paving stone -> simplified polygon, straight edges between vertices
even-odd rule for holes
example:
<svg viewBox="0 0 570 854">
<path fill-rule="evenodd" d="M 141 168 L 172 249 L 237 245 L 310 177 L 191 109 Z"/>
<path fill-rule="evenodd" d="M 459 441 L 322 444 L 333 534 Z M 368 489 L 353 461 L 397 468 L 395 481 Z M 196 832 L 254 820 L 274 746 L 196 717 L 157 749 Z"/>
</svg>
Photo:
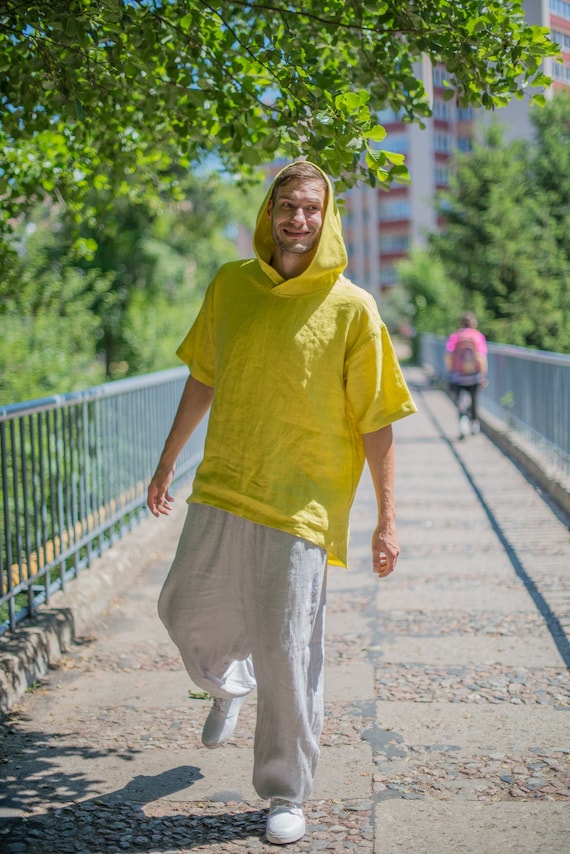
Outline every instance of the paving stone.
<svg viewBox="0 0 570 854">
<path fill-rule="evenodd" d="M 351 519 L 350 570 L 330 568 L 328 580 L 325 717 L 314 793 L 305 805 L 308 834 L 286 850 L 365 854 L 481 854 L 488 851 L 561 854 L 568 850 L 570 773 L 569 716 L 570 544 L 568 529 L 515 467 L 482 435 L 455 442 L 455 411 L 446 396 L 412 371 L 420 413 L 396 424 L 398 525 L 402 550 L 397 571 L 382 582 L 370 570 L 370 538 L 378 515 L 369 475 L 365 472 Z M 0 737 L 0 850 L 7 853 L 164 854 L 171 852 L 269 852 L 264 833 L 268 804 L 257 797 L 251 782 L 256 711 L 255 693 L 244 703 L 237 729 L 223 750 L 207 751 L 200 744 L 201 728 L 211 700 L 191 683 L 156 614 L 156 601 L 176 544 L 172 531 L 165 539 L 159 522 L 151 520 L 157 544 L 98 620 L 82 627 L 70 649 L 4 719 Z"/>
<path fill-rule="evenodd" d="M 473 704 L 486 703 L 511 703 L 515 700 L 525 704 L 540 704 L 570 707 L 570 673 L 560 666 L 535 668 L 506 666 L 493 663 L 488 665 L 453 665 L 443 666 L 405 663 L 383 665 L 377 673 L 376 688 L 378 698 L 384 700 L 409 700 L 413 702 L 430 702 L 443 701 Z"/>
</svg>

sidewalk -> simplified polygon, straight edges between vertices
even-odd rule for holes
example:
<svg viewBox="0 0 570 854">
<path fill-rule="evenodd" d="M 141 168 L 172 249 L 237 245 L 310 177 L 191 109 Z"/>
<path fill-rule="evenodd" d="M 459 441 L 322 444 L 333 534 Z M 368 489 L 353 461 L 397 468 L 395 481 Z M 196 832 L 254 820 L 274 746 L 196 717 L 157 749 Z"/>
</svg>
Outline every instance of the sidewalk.
<svg viewBox="0 0 570 854">
<path fill-rule="evenodd" d="M 454 408 L 443 392 L 423 386 L 423 372 L 412 368 L 406 372 L 421 412 L 395 425 L 397 448 L 397 503 L 402 553 L 396 574 L 380 583 L 370 570 L 369 541 L 375 521 L 375 503 L 370 479 L 365 474 L 353 512 L 349 572 L 330 568 L 327 619 L 326 717 L 320 762 L 313 797 L 305 805 L 307 836 L 286 851 L 367 854 L 488 854 L 494 850 L 513 854 L 566 853 L 570 830 L 570 537 L 567 526 L 483 433 L 457 442 Z M 148 520 L 120 548 L 137 552 L 118 595 L 91 626 L 77 621 L 79 636 L 41 683 L 5 716 L 0 749 L 0 850 L 9 854 L 82 854 L 276 851 L 263 837 L 267 803 L 257 798 L 251 783 L 255 699 L 245 703 L 235 735 L 220 751 L 203 750 L 199 735 L 210 704 L 190 683 L 156 614 L 156 600 L 173 555 L 185 508 L 180 494 L 173 519 Z M 111 550 L 94 572 L 110 573 Z"/>
</svg>

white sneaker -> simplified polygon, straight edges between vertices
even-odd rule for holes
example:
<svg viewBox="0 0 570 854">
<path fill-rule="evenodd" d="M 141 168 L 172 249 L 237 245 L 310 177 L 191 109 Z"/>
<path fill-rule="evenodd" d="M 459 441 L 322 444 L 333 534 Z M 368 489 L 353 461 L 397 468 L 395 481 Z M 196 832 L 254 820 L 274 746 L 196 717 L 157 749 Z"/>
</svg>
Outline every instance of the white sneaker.
<svg viewBox="0 0 570 854">
<path fill-rule="evenodd" d="M 211 709 L 203 727 L 202 736 L 202 742 L 204 746 L 210 749 L 214 749 L 221 746 L 232 734 L 236 727 L 241 707 L 245 699 L 246 695 L 239 697 L 230 699 L 214 698 Z"/>
<path fill-rule="evenodd" d="M 470 418 L 466 415 L 462 415 L 459 420 L 459 426 L 460 438 L 465 437 L 469 433 L 470 425 Z"/>
<path fill-rule="evenodd" d="M 478 420 L 474 420 L 472 423 L 471 427 L 471 431 L 474 435 L 479 433 L 480 431 L 480 424 Z"/>
<path fill-rule="evenodd" d="M 305 833 L 305 819 L 300 805 L 291 801 L 280 798 L 272 798 L 270 810 L 267 820 L 266 831 L 267 842 L 280 845 L 292 843 L 300 839 Z"/>
</svg>

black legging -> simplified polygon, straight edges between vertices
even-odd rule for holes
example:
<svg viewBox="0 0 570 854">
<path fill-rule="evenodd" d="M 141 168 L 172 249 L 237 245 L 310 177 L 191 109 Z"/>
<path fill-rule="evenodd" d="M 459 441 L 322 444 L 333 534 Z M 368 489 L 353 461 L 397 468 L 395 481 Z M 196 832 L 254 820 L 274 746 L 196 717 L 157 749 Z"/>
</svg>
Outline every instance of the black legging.
<svg viewBox="0 0 570 854">
<path fill-rule="evenodd" d="M 472 421 L 476 421 L 478 417 L 477 412 L 477 396 L 479 387 L 479 384 L 464 386 L 457 384 L 451 384 L 450 388 L 452 396 L 457 405 L 459 397 L 459 395 L 462 389 L 470 393 L 470 405 L 468 414 Z"/>
</svg>

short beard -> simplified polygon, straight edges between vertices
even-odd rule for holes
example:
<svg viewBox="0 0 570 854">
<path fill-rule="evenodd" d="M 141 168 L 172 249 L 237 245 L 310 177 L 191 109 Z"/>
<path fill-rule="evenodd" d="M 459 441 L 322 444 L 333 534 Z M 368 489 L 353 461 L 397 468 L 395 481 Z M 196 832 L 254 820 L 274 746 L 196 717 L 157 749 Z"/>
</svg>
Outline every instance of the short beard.
<svg viewBox="0 0 570 854">
<path fill-rule="evenodd" d="M 273 238 L 275 244 L 283 254 L 301 255 L 306 254 L 314 250 L 318 242 L 318 237 L 313 239 L 309 244 L 298 244 L 292 245 L 289 243 L 285 243 L 279 236 L 274 233 Z"/>
</svg>

